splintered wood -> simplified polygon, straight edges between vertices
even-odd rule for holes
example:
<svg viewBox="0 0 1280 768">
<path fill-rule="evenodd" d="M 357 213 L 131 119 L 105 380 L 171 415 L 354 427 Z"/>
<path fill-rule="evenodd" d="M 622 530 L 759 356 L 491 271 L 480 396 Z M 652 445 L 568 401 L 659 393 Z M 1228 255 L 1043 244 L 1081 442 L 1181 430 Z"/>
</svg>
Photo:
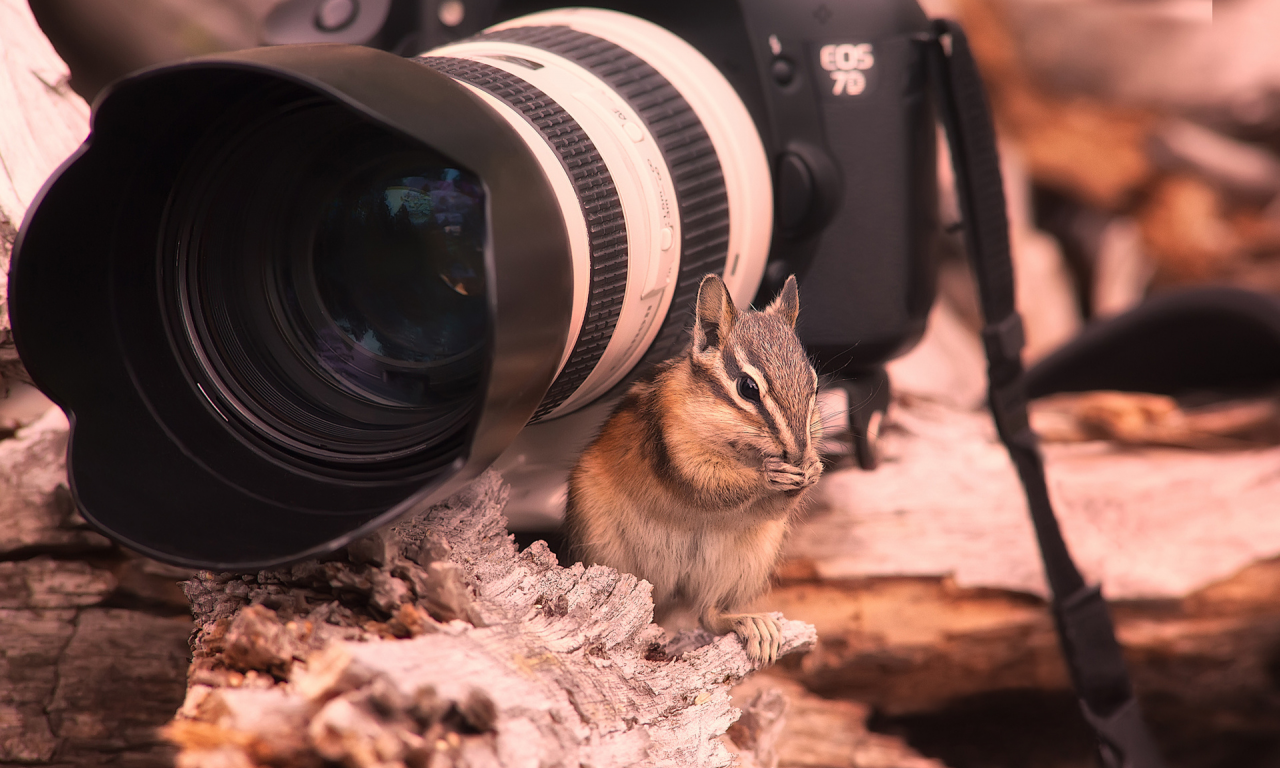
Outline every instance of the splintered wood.
<svg viewBox="0 0 1280 768">
<path fill-rule="evenodd" d="M 181 747 L 179 766 L 319 765 L 329 761 L 350 766 L 730 765 L 734 758 L 720 737 L 737 717 L 729 687 L 754 669 L 737 637 L 684 632 L 669 644 L 653 620 L 649 584 L 604 567 L 561 567 L 542 541 L 517 554 L 501 513 L 508 492 L 496 474 L 490 472 L 452 500 L 350 547 L 345 557 L 245 577 L 204 573 L 186 584 L 198 625 L 187 701 L 166 733 Z M 816 637 L 811 625 L 783 620 L 783 654 L 810 648 Z"/>
<path fill-rule="evenodd" d="M 827 699 L 815 695 L 793 680 L 774 674 L 764 673 L 752 676 L 734 689 L 734 702 L 744 713 L 728 732 L 730 748 L 739 750 L 740 768 L 852 768 L 946 768 L 942 762 L 921 756 L 896 737 L 871 732 L 866 724 L 872 709 L 863 703 Z"/>
</svg>

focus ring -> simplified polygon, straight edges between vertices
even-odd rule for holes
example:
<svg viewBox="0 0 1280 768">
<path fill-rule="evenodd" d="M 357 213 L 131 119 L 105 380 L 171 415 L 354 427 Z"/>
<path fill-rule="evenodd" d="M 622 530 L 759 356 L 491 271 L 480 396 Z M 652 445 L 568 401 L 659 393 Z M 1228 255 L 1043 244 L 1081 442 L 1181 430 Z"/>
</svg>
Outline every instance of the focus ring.
<svg viewBox="0 0 1280 768">
<path fill-rule="evenodd" d="M 482 62 L 452 57 L 422 57 L 415 60 L 441 73 L 489 92 L 521 113 L 542 135 L 561 160 L 574 186 L 588 228 L 590 253 L 590 278 L 586 314 L 571 354 L 531 419 L 535 422 L 553 410 L 574 393 L 593 371 L 607 348 L 621 313 L 627 280 L 628 244 L 621 203 L 609 172 L 596 147 L 578 123 L 546 93 L 513 74 Z"/>
<path fill-rule="evenodd" d="M 680 270 L 669 311 L 658 334 L 643 358 L 644 365 L 660 362 L 679 352 L 685 343 L 700 280 L 707 273 L 723 274 L 728 254 L 729 230 L 728 196 L 719 158 L 708 134 L 693 109 L 670 82 L 640 57 L 605 39 L 564 26 L 508 27 L 479 35 L 476 39 L 514 42 L 546 50 L 578 64 L 605 82 L 627 101 L 649 128 L 668 166 L 676 194 L 681 224 Z"/>
</svg>

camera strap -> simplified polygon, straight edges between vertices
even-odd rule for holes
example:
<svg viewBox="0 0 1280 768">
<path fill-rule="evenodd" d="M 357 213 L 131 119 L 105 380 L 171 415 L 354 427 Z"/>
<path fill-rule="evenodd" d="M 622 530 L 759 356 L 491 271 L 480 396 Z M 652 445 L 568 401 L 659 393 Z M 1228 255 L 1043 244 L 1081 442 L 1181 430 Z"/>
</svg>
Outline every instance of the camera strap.
<svg viewBox="0 0 1280 768">
<path fill-rule="evenodd" d="M 1037 439 L 1029 424 L 1021 354 L 1024 343 L 1023 325 L 1016 307 L 1005 200 L 992 120 L 983 86 L 963 29 L 953 21 L 936 19 L 929 51 L 942 119 L 948 138 L 955 176 L 965 244 L 974 270 L 985 324 L 981 335 L 988 359 L 989 403 L 999 436 L 1014 462 L 1026 495 L 1052 597 L 1052 610 L 1062 651 L 1084 715 L 1097 737 L 1100 763 L 1107 768 L 1163 768 L 1164 764 L 1143 721 L 1108 609 L 1099 586 L 1087 584 L 1072 560 L 1052 508 Z"/>
</svg>

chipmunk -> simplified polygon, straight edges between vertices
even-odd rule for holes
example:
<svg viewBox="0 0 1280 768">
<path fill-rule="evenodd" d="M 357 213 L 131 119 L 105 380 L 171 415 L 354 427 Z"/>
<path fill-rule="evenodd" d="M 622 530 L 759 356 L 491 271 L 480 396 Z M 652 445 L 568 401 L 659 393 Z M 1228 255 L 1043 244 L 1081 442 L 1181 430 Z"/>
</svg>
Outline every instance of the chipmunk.
<svg viewBox="0 0 1280 768">
<path fill-rule="evenodd" d="M 675 609 L 692 609 L 706 629 L 718 635 L 735 631 L 754 660 L 772 664 L 779 652 L 780 628 L 772 616 L 734 612 L 766 590 L 789 520 L 823 470 L 816 448 L 822 425 L 816 402 L 818 378 L 794 330 L 799 307 L 795 276 L 790 277 L 778 297 L 764 311 L 737 311 L 722 279 L 708 274 L 700 284 L 691 341 L 685 352 L 658 366 L 652 378 L 634 383 L 571 472 L 564 528 L 576 553 L 585 563 L 608 565 L 650 581 L 659 622 Z"/>
</svg>

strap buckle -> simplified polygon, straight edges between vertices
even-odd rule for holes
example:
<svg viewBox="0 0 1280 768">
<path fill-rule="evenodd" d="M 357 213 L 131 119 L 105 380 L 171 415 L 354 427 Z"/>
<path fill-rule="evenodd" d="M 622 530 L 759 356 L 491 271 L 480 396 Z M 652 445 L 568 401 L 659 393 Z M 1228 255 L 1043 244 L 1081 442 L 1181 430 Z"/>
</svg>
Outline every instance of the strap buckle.
<svg viewBox="0 0 1280 768">
<path fill-rule="evenodd" d="M 1019 313 L 1013 312 L 1001 320 L 988 323 L 982 330 L 982 338 L 986 353 L 989 361 L 1021 361 L 1021 353 L 1025 345 L 1025 333 L 1023 321 Z"/>
</svg>

